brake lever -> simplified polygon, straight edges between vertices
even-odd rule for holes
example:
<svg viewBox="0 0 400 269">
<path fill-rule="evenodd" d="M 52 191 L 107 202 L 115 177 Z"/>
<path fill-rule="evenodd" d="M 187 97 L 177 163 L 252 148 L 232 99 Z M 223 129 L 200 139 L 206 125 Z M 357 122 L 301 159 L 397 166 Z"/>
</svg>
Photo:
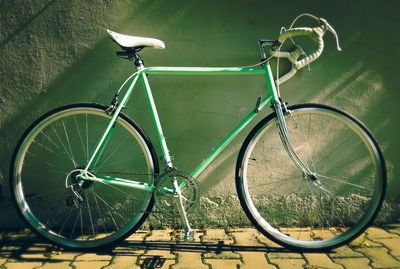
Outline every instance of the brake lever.
<svg viewBox="0 0 400 269">
<path fill-rule="evenodd" d="M 333 27 L 324 19 L 323 18 L 319 18 L 320 22 L 323 22 L 320 24 L 324 25 L 326 31 L 328 31 L 332 33 L 336 40 L 337 49 L 338 51 L 342 51 L 342 49 L 340 48 L 338 35 L 337 34 Z"/>
</svg>

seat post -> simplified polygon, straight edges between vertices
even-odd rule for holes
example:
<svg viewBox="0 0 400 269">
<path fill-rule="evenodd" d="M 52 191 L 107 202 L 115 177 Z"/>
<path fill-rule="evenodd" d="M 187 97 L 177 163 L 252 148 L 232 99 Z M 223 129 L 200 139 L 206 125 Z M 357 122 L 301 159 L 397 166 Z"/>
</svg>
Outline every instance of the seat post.
<svg viewBox="0 0 400 269">
<path fill-rule="evenodd" d="M 132 55 L 133 56 L 133 60 L 132 58 L 134 64 L 137 69 L 145 68 L 144 67 L 144 63 L 139 54 L 135 51 L 134 52 Z"/>
</svg>

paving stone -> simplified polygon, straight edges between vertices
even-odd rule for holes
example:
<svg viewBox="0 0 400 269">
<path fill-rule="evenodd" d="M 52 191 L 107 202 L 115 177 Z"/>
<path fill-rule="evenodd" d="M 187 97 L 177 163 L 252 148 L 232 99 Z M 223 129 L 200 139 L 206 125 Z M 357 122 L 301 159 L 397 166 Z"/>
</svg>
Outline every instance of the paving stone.
<svg viewBox="0 0 400 269">
<path fill-rule="evenodd" d="M 55 251 L 51 252 L 50 253 L 49 259 L 55 261 L 72 261 L 76 256 L 80 255 L 79 253 L 63 252 L 53 252 Z"/>
<path fill-rule="evenodd" d="M 8 233 L 5 237 L 6 240 L 13 241 L 28 241 L 30 239 L 37 238 L 35 234 L 31 233 L 27 233 L 21 232 L 20 233 L 16 232 L 10 232 L 12 233 Z"/>
<path fill-rule="evenodd" d="M 400 235 L 400 224 L 387 224 L 389 225 L 385 225 L 385 229 L 389 232 L 395 234 Z"/>
<path fill-rule="evenodd" d="M 304 255 L 308 263 L 306 264 L 310 267 L 320 268 L 329 269 L 344 269 L 343 266 L 335 263 L 329 258 L 327 254 L 317 253 L 305 253 Z"/>
<path fill-rule="evenodd" d="M 303 258 L 301 254 L 292 252 L 270 252 L 272 253 L 268 253 L 267 255 L 269 259 L 301 259 Z"/>
<path fill-rule="evenodd" d="M 225 245 L 229 245 L 234 244 L 234 241 L 232 237 L 227 234 L 226 233 L 224 229 L 208 229 L 202 237 L 202 242 L 207 242 L 212 241 L 214 242 L 223 241 L 224 246 Z"/>
<path fill-rule="evenodd" d="M 163 262 L 162 268 L 215 268 L 239 268 L 243 269 L 252 268 L 258 269 L 265 268 L 356 268 L 400 268 L 400 237 L 396 229 L 400 230 L 400 225 L 389 225 L 385 229 L 373 227 L 349 245 L 335 249 L 328 253 L 306 253 L 302 254 L 290 252 L 276 245 L 280 249 L 271 249 L 273 244 L 255 229 L 251 228 L 235 229 L 228 231 L 221 229 L 207 230 L 205 235 L 200 231 L 196 232 L 193 250 L 186 242 L 180 243 L 174 243 L 178 232 L 170 230 L 141 231 L 132 235 L 126 241 L 133 241 L 132 246 L 128 243 L 112 249 L 112 253 L 96 253 L 90 252 L 84 253 L 63 251 L 62 249 L 52 248 L 48 245 L 31 239 L 26 240 L 26 235 L 20 236 L 14 233 L 11 237 L 16 241 L 8 241 L 0 247 L 0 268 L 30 269 L 34 268 L 55 269 L 73 268 L 80 269 L 125 269 L 143 268 L 143 263 L 152 264 Z M 149 249 L 134 246 L 143 241 Z M 329 235 L 323 231 L 319 233 L 323 236 Z M 214 246 L 222 245 L 220 250 Z M 212 252 L 205 252 L 211 250 L 204 246 L 211 247 Z"/>
<path fill-rule="evenodd" d="M 40 262 L 31 262 L 25 261 L 27 262 L 10 262 L 5 264 L 5 267 L 8 269 L 32 269 L 40 266 L 44 263 Z"/>
<path fill-rule="evenodd" d="M 373 241 L 372 241 L 368 238 L 366 233 L 364 233 L 349 243 L 348 245 L 353 248 L 368 247 L 382 247 L 382 245 Z"/>
<path fill-rule="evenodd" d="M 369 264 L 370 261 L 366 258 L 337 258 L 333 260 L 335 261 L 335 262 L 342 265 L 346 268 L 350 269 L 354 268 L 365 269 L 372 269 L 372 268 Z"/>
<path fill-rule="evenodd" d="M 283 249 L 284 248 L 280 245 L 272 241 L 263 235 L 261 234 L 260 234 L 256 236 L 257 240 L 269 248 L 279 248 Z"/>
<path fill-rule="evenodd" d="M 139 262 L 138 257 L 139 259 L 139 255 L 135 255 L 129 256 L 131 255 L 128 255 L 124 256 L 115 256 L 111 261 L 111 263 L 103 268 L 101 269 L 140 269 Z"/>
<path fill-rule="evenodd" d="M 41 269 L 72 269 L 73 267 L 71 266 L 69 261 L 63 262 L 56 262 L 50 261 L 52 262 L 45 262 L 45 264 L 44 265 L 39 268 Z"/>
<path fill-rule="evenodd" d="M 389 253 L 394 256 L 400 258 L 400 237 L 396 237 L 398 238 L 389 238 L 379 239 L 375 239 L 373 240 L 385 246 L 385 247 L 389 249 Z"/>
<path fill-rule="evenodd" d="M 175 269 L 208 269 L 208 266 L 202 262 L 201 252 L 181 252 L 177 253 L 177 263 L 170 268 Z"/>
<path fill-rule="evenodd" d="M 5 264 L 7 261 L 7 259 L 5 258 L 0 258 L 0 267 L 1 269 L 1 265 Z M 1 256 L 3 256 L 2 253 Z"/>
<path fill-rule="evenodd" d="M 240 265 L 241 264 L 240 260 L 234 259 L 227 260 L 213 259 L 209 259 L 205 260 L 205 263 L 211 266 L 211 268 L 216 269 L 234 269 L 241 268 Z"/>
<path fill-rule="evenodd" d="M 221 248 L 228 245 L 232 245 L 235 243 L 233 238 L 230 234 L 229 236 L 224 229 L 210 229 L 205 231 L 205 234 L 201 237 L 201 241 L 204 243 L 212 243 L 221 244 Z M 214 252 L 209 252 L 204 254 L 203 257 L 206 259 L 240 259 L 240 254 L 229 251 L 223 251 L 218 253 Z"/>
<path fill-rule="evenodd" d="M 160 260 L 160 259 L 164 260 L 163 266 L 160 268 L 168 268 L 176 262 L 176 256 L 169 250 L 165 250 L 154 249 L 150 250 L 147 250 L 144 254 L 139 256 L 137 262 L 139 266 L 146 262 L 156 262 Z M 168 242 L 173 243 L 170 241 L 174 240 L 174 236 L 171 235 L 175 232 L 170 229 L 165 230 L 153 230 L 149 233 L 145 239 L 146 243 L 151 245 L 152 242 L 158 243 L 161 242 Z"/>
<path fill-rule="evenodd" d="M 168 229 L 164 230 L 152 230 L 146 238 L 146 242 L 153 241 L 172 241 L 176 238 L 172 235 L 170 235 L 175 233 L 174 230 Z"/>
<path fill-rule="evenodd" d="M 389 255 L 388 250 L 388 249 L 381 247 L 377 248 L 358 248 L 360 249 L 356 250 L 361 252 L 372 261 L 372 267 L 377 268 L 395 268 L 400 267 L 400 261 L 396 260 L 393 256 Z"/>
<path fill-rule="evenodd" d="M 184 251 L 176 251 L 172 252 L 176 255 L 177 261 L 178 262 L 171 267 L 171 268 L 176 269 L 191 269 L 189 268 L 198 269 L 196 268 L 203 269 L 208 269 L 207 265 L 203 264 L 202 259 L 202 253 L 194 249 L 196 251 L 195 252 L 183 250 Z M 194 244 L 192 245 L 200 244 L 201 242 L 201 238 L 203 237 L 204 233 L 204 232 L 198 230 L 194 230 L 194 240 L 190 242 L 187 242 L 183 241 L 182 244 L 189 245 Z"/>
<path fill-rule="evenodd" d="M 272 259 L 269 261 L 273 264 L 276 264 L 279 268 L 286 269 L 303 269 L 306 263 L 305 260 L 301 259 Z"/>
<path fill-rule="evenodd" d="M 82 261 L 78 262 L 73 262 L 72 265 L 74 268 L 75 269 L 100 269 L 109 264 L 109 261 Z"/>
<path fill-rule="evenodd" d="M 1 245 L 1 250 L 2 254 L 8 252 L 16 252 L 20 250 L 21 248 L 20 246 L 8 245 L 3 245 L 2 247 Z"/>
<path fill-rule="evenodd" d="M 247 229 L 233 230 L 229 232 L 233 237 L 234 241 L 239 245 L 254 246 L 264 246 L 256 239 L 259 235 L 258 231 L 252 228 Z"/>
<path fill-rule="evenodd" d="M 50 254 L 45 250 L 42 249 L 42 250 L 37 249 L 33 250 L 30 248 L 19 255 L 23 259 L 35 259 L 40 260 L 47 259 L 47 258 Z"/>
<path fill-rule="evenodd" d="M 160 261 L 161 258 L 163 260 L 162 264 L 163 263 L 161 267 L 160 266 L 156 267 L 150 267 L 150 266 L 147 268 L 154 268 L 169 269 L 173 265 L 176 263 L 175 255 L 172 254 L 168 251 L 150 251 L 144 255 L 139 257 L 139 261 L 138 262 L 139 266 L 141 266 L 145 263 L 151 262 L 152 263 L 159 261 Z M 157 254 L 161 254 L 162 255 L 157 255 Z"/>
<path fill-rule="evenodd" d="M 147 251 L 144 249 L 137 249 L 133 248 L 128 245 L 128 246 L 117 247 L 113 248 L 112 253 L 114 255 L 109 265 L 108 265 L 101 269 L 140 269 L 140 256 L 144 254 Z M 150 233 L 149 231 L 138 231 L 128 237 L 125 241 L 135 241 L 135 243 L 139 243 L 144 241 L 145 239 Z"/>
<path fill-rule="evenodd" d="M 111 255 L 105 255 L 93 253 L 84 253 L 84 254 L 77 256 L 74 261 L 76 262 L 87 261 L 109 261 L 113 258 L 112 257 Z"/>
<path fill-rule="evenodd" d="M 400 238 L 400 236 L 396 235 L 397 234 L 390 233 L 381 228 L 374 227 L 370 227 L 366 232 L 367 236 L 370 240 L 378 239 L 393 238 Z"/>
<path fill-rule="evenodd" d="M 126 241 L 143 241 L 145 237 L 146 238 L 149 234 L 150 235 L 151 232 L 149 231 L 136 231 L 127 238 Z"/>
<path fill-rule="evenodd" d="M 242 264 L 240 268 L 243 269 L 251 269 L 259 267 L 260 268 L 267 268 L 265 269 L 272 268 L 270 269 L 277 268 L 273 265 L 268 263 L 266 257 L 267 247 L 264 252 L 259 250 L 255 251 L 247 250 L 249 251 L 240 251 L 238 252 L 241 257 Z M 253 247 L 265 247 L 265 245 L 260 243 L 257 239 L 257 236 L 260 234 L 254 229 L 250 228 L 248 229 L 244 229 L 232 231 L 230 232 L 234 239 L 237 244 L 241 246 L 245 246 L 250 248 Z"/>
<path fill-rule="evenodd" d="M 240 259 L 240 254 L 238 253 L 228 251 L 224 251 L 220 253 L 210 252 L 204 254 L 204 258 L 207 259 Z"/>
<path fill-rule="evenodd" d="M 340 247 L 333 250 L 329 253 L 329 256 L 332 258 L 348 258 L 365 257 L 360 253 L 355 251 L 348 246 L 346 245 L 341 247 Z"/>
</svg>

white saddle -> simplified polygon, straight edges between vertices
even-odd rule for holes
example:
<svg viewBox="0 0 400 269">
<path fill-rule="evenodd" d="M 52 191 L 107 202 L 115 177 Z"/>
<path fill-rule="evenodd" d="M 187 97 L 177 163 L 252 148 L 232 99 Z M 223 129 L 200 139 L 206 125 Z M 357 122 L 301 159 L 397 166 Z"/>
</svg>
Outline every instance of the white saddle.
<svg viewBox="0 0 400 269">
<path fill-rule="evenodd" d="M 107 33 L 108 33 L 112 40 L 122 47 L 125 48 L 140 48 L 149 47 L 159 49 L 164 49 L 165 45 L 163 41 L 157 39 L 151 38 L 132 36 L 120 34 L 107 29 Z"/>
</svg>

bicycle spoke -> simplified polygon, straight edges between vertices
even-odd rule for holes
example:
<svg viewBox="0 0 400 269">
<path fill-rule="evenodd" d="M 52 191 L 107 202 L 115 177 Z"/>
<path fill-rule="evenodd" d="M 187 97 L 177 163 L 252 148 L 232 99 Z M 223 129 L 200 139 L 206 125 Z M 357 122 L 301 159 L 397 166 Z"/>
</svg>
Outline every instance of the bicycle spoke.
<svg viewBox="0 0 400 269">
<path fill-rule="evenodd" d="M 89 158 L 87 153 L 85 149 L 84 143 L 80 132 L 80 128 L 78 126 L 77 119 L 76 121 L 76 117 L 74 114 L 74 119 L 76 128 L 78 132 L 79 138 L 82 146 L 83 152 L 86 158 L 86 161 L 88 161 L 88 157 Z"/>
<path fill-rule="evenodd" d="M 87 118 L 88 116 L 89 115 L 85 114 L 86 124 L 85 123 L 86 129 L 86 146 L 87 158 L 87 162 L 88 162 L 90 157 L 89 146 L 89 135 L 88 122 Z"/>
<path fill-rule="evenodd" d="M 104 220 L 102 215 L 101 210 L 98 203 L 94 190 L 94 188 L 91 188 L 91 189 L 93 196 L 93 197 L 95 201 L 98 212 L 100 216 L 101 221 L 100 221 L 102 224 L 104 231 L 107 234 L 108 233 L 104 223 Z"/>
<path fill-rule="evenodd" d="M 309 141 L 308 136 L 306 138 L 306 136 L 300 123 L 293 120 L 299 127 L 298 127 L 300 130 L 303 136 L 304 143 L 306 144 L 306 151 L 311 162 L 311 164 L 314 172 L 316 169 L 316 165 L 315 165 L 313 156 L 311 154 L 308 141 Z M 310 124 L 309 122 L 309 126 L 310 128 Z"/>
<path fill-rule="evenodd" d="M 66 147 L 62 141 L 61 138 L 58 133 L 55 129 L 53 125 L 51 126 L 53 130 L 53 131 L 59 140 L 59 141 L 63 147 L 64 149 L 64 151 L 67 155 L 73 164 L 75 168 L 76 167 L 78 166 L 68 152 L 67 148 Z"/>
<path fill-rule="evenodd" d="M 39 194 L 34 196 L 26 195 L 26 200 L 33 200 L 39 198 L 40 198 L 56 193 L 60 192 L 64 192 L 66 190 L 60 189 L 62 190 L 54 190 L 41 194 Z"/>
<path fill-rule="evenodd" d="M 337 205 L 340 205 L 341 203 L 335 195 L 333 194 L 326 188 L 320 183 L 319 185 L 318 183 L 318 189 L 319 189 L 326 193 L 335 201 L 337 201 Z M 343 221 L 342 217 L 340 217 L 336 210 L 336 208 L 333 208 L 333 209 L 335 213 L 342 225 L 342 227 L 346 227 Z M 344 209 L 341 205 L 340 207 L 342 211 Z M 354 218 L 353 221 L 354 223 Z"/>
<path fill-rule="evenodd" d="M 73 238 L 74 232 L 75 234 L 75 229 L 78 222 L 79 218 L 81 214 L 81 208 L 78 208 L 78 213 L 75 220 L 73 228 L 70 235 L 70 238 Z"/>
<path fill-rule="evenodd" d="M 87 193 L 85 192 L 86 203 L 88 210 L 88 211 L 90 222 L 92 229 L 93 234 L 94 238 L 96 236 L 95 233 L 95 229 L 93 223 L 92 216 L 89 204 Z"/>
<path fill-rule="evenodd" d="M 35 140 L 33 142 L 43 148 L 50 152 L 50 153 L 55 154 L 55 152 L 49 148 L 40 143 Z"/>
<path fill-rule="evenodd" d="M 97 194 L 95 194 L 97 197 L 98 198 L 105 204 L 109 214 L 112 219 L 115 226 L 118 231 L 119 229 L 119 228 L 115 220 L 113 215 L 110 210 L 110 209 L 112 210 L 123 219 L 126 221 L 118 212 L 117 214 L 117 210 L 110 205 L 102 198 Z"/>
<path fill-rule="evenodd" d="M 44 132 L 44 131 L 43 129 L 40 133 L 49 140 L 50 143 L 54 145 L 57 149 L 63 152 L 63 154 L 68 156 L 69 158 L 69 154 L 65 151 L 65 146 L 64 149 L 60 148 L 50 137 L 49 135 Z"/>
<path fill-rule="evenodd" d="M 338 167 L 345 167 L 350 164 L 366 156 L 368 156 L 368 153 L 365 153 L 365 154 L 358 156 L 353 159 L 350 159 L 352 160 L 346 162 L 346 163 L 338 165 L 335 166 L 330 169 L 327 170 L 324 172 L 329 174 L 330 172 Z"/>
<path fill-rule="evenodd" d="M 76 164 L 77 164 L 74 157 L 73 152 L 71 148 L 71 146 L 68 133 L 67 132 L 64 121 L 62 119 L 62 123 L 64 131 L 68 145 L 72 159 L 75 165 Z"/>
<path fill-rule="evenodd" d="M 113 150 L 101 164 L 96 167 L 99 168 L 100 168 L 104 166 L 107 162 L 116 152 L 120 150 L 123 145 L 124 145 L 127 140 L 127 139 L 121 143 L 117 148 Z"/>
<path fill-rule="evenodd" d="M 281 183 L 286 181 L 301 178 L 299 177 L 293 177 L 291 178 L 283 178 L 278 180 L 272 181 L 274 182 L 269 182 L 261 184 L 255 185 L 251 187 L 249 187 L 249 189 L 263 187 L 261 186 L 266 186 L 274 184 Z"/>
<path fill-rule="evenodd" d="M 317 174 L 318 177 L 322 177 L 328 179 L 336 181 L 344 184 L 353 186 L 359 188 L 368 190 L 372 190 L 373 189 L 364 186 L 348 182 L 339 179 L 334 177 L 321 175 Z"/>
<path fill-rule="evenodd" d="M 319 165 L 321 162 L 326 160 L 326 158 L 328 158 L 333 152 L 337 152 L 342 146 L 346 144 L 348 140 L 353 136 L 351 135 L 350 134 L 347 138 L 342 141 L 339 145 L 335 145 L 335 147 L 330 151 L 322 158 L 318 161 L 316 165 Z"/>
<path fill-rule="evenodd" d="M 72 210 L 70 210 L 68 216 L 65 218 L 63 223 L 58 233 L 60 235 L 62 235 L 62 231 L 64 228 L 70 217 L 72 213 Z"/>
</svg>

